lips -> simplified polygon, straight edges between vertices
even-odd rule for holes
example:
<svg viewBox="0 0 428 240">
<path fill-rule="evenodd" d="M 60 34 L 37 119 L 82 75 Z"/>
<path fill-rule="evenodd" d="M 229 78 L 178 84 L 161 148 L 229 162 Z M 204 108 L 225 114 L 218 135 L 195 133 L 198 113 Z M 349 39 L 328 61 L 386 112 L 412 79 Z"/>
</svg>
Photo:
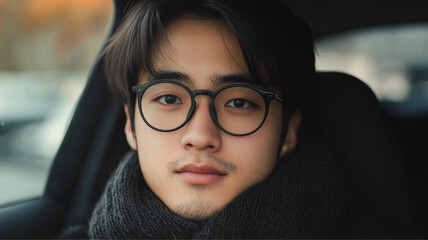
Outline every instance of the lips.
<svg viewBox="0 0 428 240">
<path fill-rule="evenodd" d="M 209 185 L 214 184 L 222 180 L 227 174 L 227 172 L 222 171 L 212 166 L 208 165 L 203 165 L 199 166 L 194 164 L 189 164 L 182 167 L 174 172 L 179 175 L 183 180 L 185 182 L 189 184 L 196 185 Z"/>
</svg>

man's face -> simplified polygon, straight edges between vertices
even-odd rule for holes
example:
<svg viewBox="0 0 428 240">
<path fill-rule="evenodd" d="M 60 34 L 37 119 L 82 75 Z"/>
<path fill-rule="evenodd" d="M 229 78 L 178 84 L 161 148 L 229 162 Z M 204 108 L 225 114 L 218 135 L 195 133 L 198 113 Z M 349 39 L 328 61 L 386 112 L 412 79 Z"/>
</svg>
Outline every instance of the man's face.
<svg viewBox="0 0 428 240">
<path fill-rule="evenodd" d="M 209 107 L 210 96 L 198 95 L 196 99 L 197 104 L 195 112 L 189 122 L 181 128 L 172 132 L 159 132 L 146 125 L 140 116 L 137 103 L 135 110 L 135 138 L 131 137 L 132 133 L 129 118 L 125 129 L 130 145 L 138 151 L 139 160 L 144 178 L 151 190 L 173 211 L 179 215 L 192 219 L 204 219 L 213 215 L 240 194 L 254 184 L 263 180 L 272 172 L 276 162 L 281 133 L 282 115 L 282 107 L 280 102 L 273 100 L 266 120 L 261 128 L 256 132 L 247 136 L 232 136 L 225 133 L 218 128 L 210 116 Z M 180 19 L 169 25 L 166 30 L 168 40 L 155 58 L 155 70 L 178 72 L 189 77 L 190 82 L 184 82 L 191 90 L 202 89 L 214 91 L 223 86 L 230 84 L 212 80 L 228 75 L 239 74 L 248 74 L 238 43 L 226 25 L 220 22 L 212 22 L 194 19 Z M 143 74 L 137 84 L 145 84 L 149 76 Z"/>
</svg>

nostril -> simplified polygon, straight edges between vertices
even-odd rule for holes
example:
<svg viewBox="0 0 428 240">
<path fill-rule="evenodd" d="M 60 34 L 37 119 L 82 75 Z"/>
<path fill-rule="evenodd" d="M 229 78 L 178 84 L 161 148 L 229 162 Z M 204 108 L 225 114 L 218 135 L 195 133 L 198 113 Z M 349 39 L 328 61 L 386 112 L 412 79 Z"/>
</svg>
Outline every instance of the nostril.
<svg viewBox="0 0 428 240">
<path fill-rule="evenodd" d="M 193 144 L 189 143 L 188 144 L 187 142 L 186 147 L 193 147 Z"/>
<path fill-rule="evenodd" d="M 189 149 L 198 147 L 198 145 L 195 145 L 191 143 L 188 143 L 184 146 Z M 202 148 L 209 149 L 213 149 L 217 148 L 215 146 L 210 144 L 211 145 L 207 145 L 204 147 Z"/>
</svg>

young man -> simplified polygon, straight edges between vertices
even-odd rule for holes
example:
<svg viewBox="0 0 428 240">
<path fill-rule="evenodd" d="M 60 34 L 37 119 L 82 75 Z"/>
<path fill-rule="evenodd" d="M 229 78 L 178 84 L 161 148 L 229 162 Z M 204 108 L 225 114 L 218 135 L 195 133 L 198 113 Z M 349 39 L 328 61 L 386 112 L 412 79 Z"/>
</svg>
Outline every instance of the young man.
<svg viewBox="0 0 428 240">
<path fill-rule="evenodd" d="M 239 0 L 143 0 L 135 3 L 111 39 L 105 51 L 106 75 L 113 90 L 123 101 L 126 118 L 125 133 L 130 147 L 135 151 L 124 159 L 108 183 L 105 191 L 91 217 L 88 234 L 93 238 L 272 238 L 327 237 L 334 236 L 344 219 L 344 207 L 340 182 L 323 149 L 315 140 L 298 132 L 304 108 L 305 88 L 309 85 L 314 73 L 314 54 L 311 36 L 305 24 L 293 15 L 281 1 Z"/>
</svg>

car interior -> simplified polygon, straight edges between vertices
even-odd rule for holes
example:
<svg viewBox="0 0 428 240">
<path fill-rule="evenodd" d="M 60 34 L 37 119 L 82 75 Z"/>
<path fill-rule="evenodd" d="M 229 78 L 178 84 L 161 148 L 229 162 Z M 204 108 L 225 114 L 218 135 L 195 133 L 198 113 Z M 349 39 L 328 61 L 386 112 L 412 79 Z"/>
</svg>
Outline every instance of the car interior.
<svg viewBox="0 0 428 240">
<path fill-rule="evenodd" d="M 355 227 L 356 236 L 363 238 L 381 238 L 385 237 L 372 222 L 383 222 L 387 228 L 398 230 L 391 237 L 412 238 L 428 238 L 428 211 L 428 153 L 425 149 L 428 145 L 428 115 L 413 117 L 400 117 L 392 114 L 384 109 L 371 89 L 359 79 L 347 73 L 328 71 L 318 71 L 310 99 L 308 113 L 303 120 L 303 129 L 322 140 L 345 177 L 346 185 L 350 190 L 352 199 L 361 205 L 362 216 L 373 221 Z M 121 159 L 129 150 L 123 130 L 125 117 L 121 103 L 110 93 L 105 79 L 103 59 L 99 58 L 94 64 L 68 129 L 51 167 L 48 181 L 42 197 L 0 205 L 0 238 L 55 238 L 68 227 L 87 223 L 92 211 L 100 196 L 109 177 Z M 295 14 L 308 23 L 316 40 L 339 32 L 366 27 L 428 22 L 428 1 L 424 0 L 400 1 L 396 0 L 360 1 L 350 1 L 328 0 L 321 1 L 301 0 L 285 0 Z M 114 0 L 115 5 L 114 18 L 109 34 L 113 33 L 135 0 Z"/>
</svg>

